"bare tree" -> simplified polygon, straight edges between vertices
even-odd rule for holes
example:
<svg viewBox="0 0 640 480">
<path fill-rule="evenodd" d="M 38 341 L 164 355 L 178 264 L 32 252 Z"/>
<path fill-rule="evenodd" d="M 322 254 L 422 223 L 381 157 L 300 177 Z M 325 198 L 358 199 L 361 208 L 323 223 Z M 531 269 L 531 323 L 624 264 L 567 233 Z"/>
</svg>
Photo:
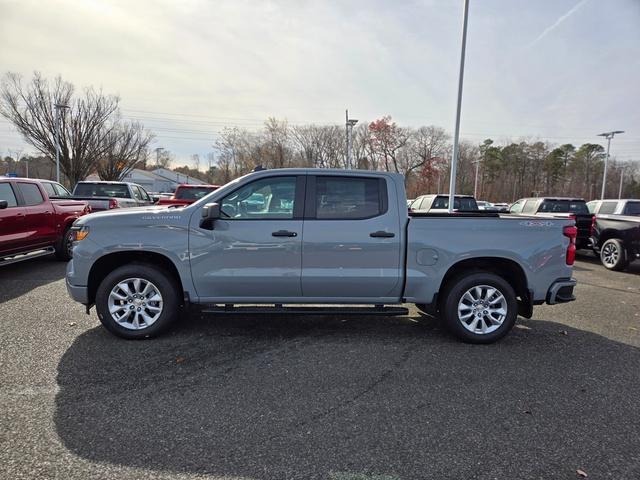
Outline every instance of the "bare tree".
<svg viewBox="0 0 640 480">
<path fill-rule="evenodd" d="M 97 164 L 97 171 L 101 179 L 105 180 L 120 181 L 134 168 L 139 164 L 143 163 L 147 160 L 148 152 L 148 147 L 153 138 L 152 134 L 144 129 L 143 125 L 137 122 L 118 124 L 118 125 L 110 130 L 104 138 L 105 146 L 104 152 Z"/>
<path fill-rule="evenodd" d="M 82 95 L 74 98 L 74 88 L 72 84 L 57 77 L 51 86 L 37 71 L 29 84 L 23 86 L 21 76 L 14 73 L 6 74 L 0 87 L 0 113 L 14 125 L 28 143 L 53 160 L 56 154 L 55 127 L 55 105 L 67 105 L 70 109 L 61 109 L 60 142 L 60 162 L 61 170 L 72 184 L 83 179 L 95 169 L 97 161 L 104 153 L 107 144 L 104 140 L 114 125 L 109 126 L 109 119 L 118 109 L 118 97 L 104 94 L 91 88 L 85 89 Z"/>
</svg>

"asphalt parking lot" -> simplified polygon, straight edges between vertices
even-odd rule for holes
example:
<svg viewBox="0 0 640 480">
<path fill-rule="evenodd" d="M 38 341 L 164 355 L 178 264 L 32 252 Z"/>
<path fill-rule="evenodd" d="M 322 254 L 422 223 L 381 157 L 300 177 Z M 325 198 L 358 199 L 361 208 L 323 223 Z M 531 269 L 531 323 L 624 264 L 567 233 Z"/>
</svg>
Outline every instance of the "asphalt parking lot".
<svg viewBox="0 0 640 480">
<path fill-rule="evenodd" d="M 379 318 L 306 317 L 302 318 L 191 316 L 165 337 L 143 342 L 118 340 L 100 327 L 94 312 L 89 316 L 66 296 L 63 264 L 45 258 L 0 269 L 0 346 L 1 354 L 0 479 L 179 478 L 381 480 L 404 479 L 573 479 L 581 469 L 589 478 L 639 479 L 640 471 L 640 261 L 626 273 L 608 272 L 591 257 L 581 257 L 575 268 L 578 301 L 568 305 L 538 307 L 533 320 L 520 320 L 510 335 L 500 343 L 481 347 L 459 343 L 442 332 L 436 321 L 412 309 L 409 317 Z"/>
</svg>

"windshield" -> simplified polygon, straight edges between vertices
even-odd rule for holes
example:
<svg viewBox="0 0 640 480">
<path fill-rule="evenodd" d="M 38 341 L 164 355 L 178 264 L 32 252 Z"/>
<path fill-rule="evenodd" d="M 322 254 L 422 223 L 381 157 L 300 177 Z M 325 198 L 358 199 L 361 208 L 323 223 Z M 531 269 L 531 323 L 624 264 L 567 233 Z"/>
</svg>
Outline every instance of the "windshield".
<svg viewBox="0 0 640 480">
<path fill-rule="evenodd" d="M 589 214 L 589 210 L 584 200 L 571 201 L 569 200 L 545 200 L 541 205 L 538 212 L 557 213 L 566 213 Z"/>
<path fill-rule="evenodd" d="M 198 200 L 202 198 L 213 191 L 217 189 L 217 187 L 190 187 L 186 188 L 180 188 L 176 191 L 175 198 L 183 200 Z"/>
<path fill-rule="evenodd" d="M 129 190 L 126 185 L 122 184 L 87 183 L 78 183 L 75 188 L 74 195 L 78 196 L 93 197 L 107 197 L 130 198 Z"/>
</svg>

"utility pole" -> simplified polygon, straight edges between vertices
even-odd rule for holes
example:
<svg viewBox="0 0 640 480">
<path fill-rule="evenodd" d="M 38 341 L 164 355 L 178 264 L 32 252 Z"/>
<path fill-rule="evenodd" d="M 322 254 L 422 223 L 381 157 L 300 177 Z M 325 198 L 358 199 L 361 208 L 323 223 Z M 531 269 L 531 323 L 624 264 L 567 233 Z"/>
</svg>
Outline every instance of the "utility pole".
<svg viewBox="0 0 640 480">
<path fill-rule="evenodd" d="M 161 152 L 164 150 L 162 147 L 159 147 L 155 149 L 156 155 L 156 164 L 157 168 L 160 168 L 159 160 Z"/>
<path fill-rule="evenodd" d="M 475 164 L 475 172 L 474 191 L 474 198 L 478 199 L 477 198 L 478 180 L 479 169 L 479 165 L 481 161 L 480 159 L 471 162 Z"/>
<path fill-rule="evenodd" d="M 450 176 L 449 203 L 448 209 L 450 214 L 453 211 L 456 185 L 456 171 L 459 152 L 459 135 L 462 95 L 464 72 L 468 16 L 469 0 L 464 0 L 464 6 L 461 49 L 460 63 L 458 83 L 458 89 L 456 115 L 453 145 L 453 150 L 451 162 Z"/>
<path fill-rule="evenodd" d="M 604 166 L 603 181 L 602 186 L 601 199 L 605 199 L 606 186 L 607 168 L 608 163 L 611 140 L 616 134 L 621 134 L 625 131 L 613 131 L 609 132 L 605 132 L 597 135 L 607 138 L 608 142 L 607 149 Z"/>
<path fill-rule="evenodd" d="M 358 120 L 356 119 L 349 119 L 348 108 L 345 112 L 345 116 L 346 124 L 345 122 L 346 136 L 346 168 L 351 170 L 352 166 L 352 139 L 353 127 L 357 124 Z"/>
<path fill-rule="evenodd" d="M 55 122 L 56 156 L 56 181 L 60 184 L 60 163 L 59 159 L 60 155 L 60 109 L 67 109 L 71 108 L 67 105 L 61 104 L 53 104 L 56 111 Z"/>
</svg>

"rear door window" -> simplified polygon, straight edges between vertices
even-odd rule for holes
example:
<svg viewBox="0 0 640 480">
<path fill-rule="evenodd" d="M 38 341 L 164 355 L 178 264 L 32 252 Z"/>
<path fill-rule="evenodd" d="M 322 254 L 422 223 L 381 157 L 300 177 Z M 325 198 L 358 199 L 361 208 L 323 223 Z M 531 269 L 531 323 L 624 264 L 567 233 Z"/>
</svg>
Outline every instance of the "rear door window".
<svg viewBox="0 0 640 480">
<path fill-rule="evenodd" d="M 11 184 L 7 182 L 8 183 L 0 183 L 0 200 L 7 200 L 8 208 L 17 206 L 17 200 Z"/>
<path fill-rule="evenodd" d="M 382 202 L 381 181 L 376 178 L 328 176 L 316 176 L 315 210 L 317 219 L 364 219 L 374 217 L 382 213 Z"/>
<path fill-rule="evenodd" d="M 598 212 L 598 214 L 613 214 L 615 211 L 617 206 L 617 202 L 609 201 L 603 201 Z"/>
<path fill-rule="evenodd" d="M 44 202 L 44 199 L 42 195 L 40 190 L 36 184 L 20 182 L 18 182 L 18 187 L 23 198 L 26 206 L 31 206 L 38 205 Z"/>
<path fill-rule="evenodd" d="M 533 199 L 535 200 L 527 200 L 524 204 L 523 208 L 522 209 L 522 213 L 529 214 L 531 214 L 536 213 L 538 200 Z"/>
</svg>

